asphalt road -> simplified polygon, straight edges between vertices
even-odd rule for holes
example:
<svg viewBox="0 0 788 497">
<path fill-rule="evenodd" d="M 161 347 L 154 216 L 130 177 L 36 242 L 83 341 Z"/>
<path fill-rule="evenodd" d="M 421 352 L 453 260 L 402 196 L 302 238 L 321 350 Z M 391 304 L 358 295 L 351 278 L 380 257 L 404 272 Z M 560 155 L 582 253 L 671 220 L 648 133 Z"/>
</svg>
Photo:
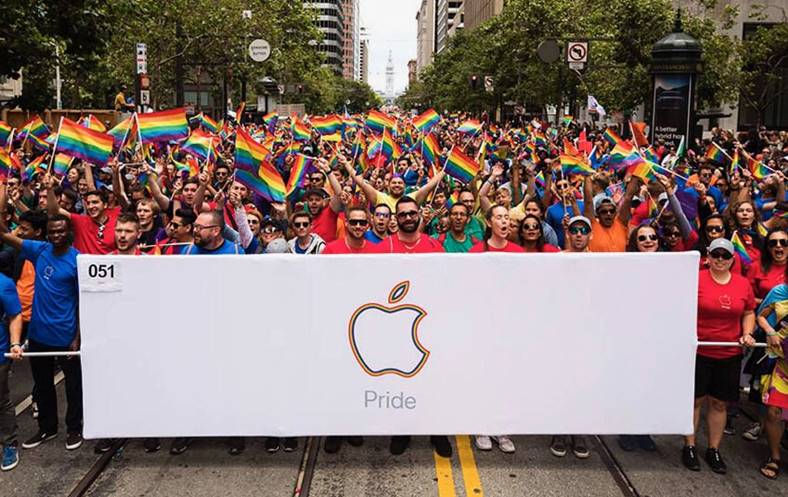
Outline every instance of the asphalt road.
<svg viewBox="0 0 788 497">
<path fill-rule="evenodd" d="M 185 454 L 173 456 L 168 453 L 169 440 L 162 441 L 162 450 L 151 455 L 144 452 L 141 440 L 126 440 L 116 452 L 101 456 L 93 454 L 93 441 L 87 441 L 79 451 L 64 450 L 64 429 L 60 437 L 35 449 L 22 451 L 20 465 L 13 471 L 0 474 L 0 488 L 4 497 L 60 496 L 123 497 L 166 497 L 305 496 L 328 497 L 359 496 L 393 497 L 416 496 L 460 497 L 507 496 L 621 496 L 774 497 L 788 494 L 788 473 L 775 483 L 758 475 L 757 467 L 767 453 L 765 441 L 747 442 L 738 435 L 726 436 L 721 449 L 730 469 L 727 476 L 714 475 L 704 463 L 700 473 L 689 472 L 681 466 L 679 456 L 681 436 L 656 436 L 658 450 L 653 453 L 621 451 L 613 436 L 590 437 L 591 457 L 581 461 L 570 454 L 560 460 L 550 454 L 548 436 L 515 436 L 516 454 L 506 455 L 496 449 L 484 453 L 472 447 L 472 436 L 451 437 L 454 453 L 451 459 L 436 457 L 426 437 L 414 437 L 410 450 L 398 458 L 388 453 L 388 437 L 367 437 L 361 448 L 344 445 L 338 455 L 325 454 L 320 438 L 300 439 L 298 451 L 269 454 L 263 450 L 263 439 L 250 439 L 242 455 L 230 457 L 223 439 L 197 439 Z M 29 367 L 23 362 L 14 370 L 12 398 L 23 407 L 30 390 Z M 25 440 L 37 428 L 28 408 L 19 414 L 20 438 Z M 751 422 L 743 414 L 734 420 L 739 434 Z M 703 451 L 706 441 L 701 437 L 698 447 Z M 62 383 L 57 389 L 63 397 Z"/>
</svg>

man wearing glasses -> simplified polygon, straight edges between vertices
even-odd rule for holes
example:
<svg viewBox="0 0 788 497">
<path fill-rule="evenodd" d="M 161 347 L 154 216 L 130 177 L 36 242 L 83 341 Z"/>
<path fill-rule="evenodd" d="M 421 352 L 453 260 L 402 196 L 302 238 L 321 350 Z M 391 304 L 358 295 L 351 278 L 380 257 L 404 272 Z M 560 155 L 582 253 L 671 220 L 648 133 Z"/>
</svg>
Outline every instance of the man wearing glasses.
<svg viewBox="0 0 788 497">
<path fill-rule="evenodd" d="M 549 206 L 546 212 L 546 221 L 554 230 L 557 234 L 559 245 L 563 246 L 565 242 L 564 236 L 563 219 L 568 216 L 569 217 L 577 216 L 584 212 L 584 201 L 575 201 L 575 191 L 572 187 L 567 179 L 561 178 L 555 184 L 555 189 L 552 193 L 553 196 L 558 198 L 558 202 Z M 589 196 L 588 201 L 592 200 Z"/>
<path fill-rule="evenodd" d="M 188 246 L 193 243 L 193 225 L 196 219 L 194 212 L 190 209 L 181 208 L 176 211 L 172 219 L 165 229 L 168 237 L 161 245 L 162 248 L 161 255 L 179 255 L 183 254 Z"/>
<path fill-rule="evenodd" d="M 306 212 L 299 212 L 291 215 L 291 226 L 296 236 L 288 242 L 291 252 L 297 254 L 318 254 L 322 253 L 326 245 L 322 238 L 312 232 L 311 227 L 311 216 Z"/>
<path fill-rule="evenodd" d="M 369 222 L 366 209 L 359 207 L 350 207 L 346 213 L 346 235 L 344 239 L 336 240 L 327 244 L 322 254 L 353 254 L 376 253 L 375 244 L 366 240 L 365 235 L 369 226 Z"/>
<path fill-rule="evenodd" d="M 239 247 L 235 244 L 223 238 L 222 233 L 224 226 L 224 217 L 220 212 L 214 210 L 200 213 L 193 227 L 193 244 L 189 246 L 185 252 L 186 255 L 208 255 L 231 254 L 239 254 Z"/>
<path fill-rule="evenodd" d="M 310 185 L 320 176 L 318 183 L 324 182 L 324 175 L 328 177 L 333 192 L 327 205 L 325 201 L 327 194 L 322 187 L 311 187 L 304 196 L 308 212 L 312 217 L 312 231 L 319 236 L 327 243 L 336 240 L 338 214 L 342 208 L 342 203 L 340 197 L 343 188 L 332 173 L 328 162 L 324 159 L 318 159 L 314 162 L 322 172 L 314 172 L 309 175 Z"/>
<path fill-rule="evenodd" d="M 631 200 L 639 189 L 640 180 L 633 176 L 628 183 L 626 192 L 619 209 L 612 198 L 604 193 L 599 193 L 594 196 L 593 189 L 594 180 L 603 179 L 598 173 L 591 176 L 587 176 L 584 183 L 584 197 L 586 201 L 583 210 L 585 217 L 592 220 L 592 231 L 594 235 L 588 246 L 590 252 L 625 252 L 628 239 L 628 225 L 631 215 Z"/>
<path fill-rule="evenodd" d="M 581 216 L 576 216 L 570 219 L 567 217 L 564 222 L 564 233 L 566 241 L 565 246 L 565 251 L 575 253 L 588 252 L 589 244 L 592 238 L 592 223 L 587 217 Z"/>
<path fill-rule="evenodd" d="M 387 204 L 382 203 L 375 206 L 373 213 L 371 227 L 368 231 L 366 231 L 364 236 L 366 240 L 374 244 L 378 244 L 389 235 L 388 229 L 391 218 L 391 210 Z"/>
</svg>

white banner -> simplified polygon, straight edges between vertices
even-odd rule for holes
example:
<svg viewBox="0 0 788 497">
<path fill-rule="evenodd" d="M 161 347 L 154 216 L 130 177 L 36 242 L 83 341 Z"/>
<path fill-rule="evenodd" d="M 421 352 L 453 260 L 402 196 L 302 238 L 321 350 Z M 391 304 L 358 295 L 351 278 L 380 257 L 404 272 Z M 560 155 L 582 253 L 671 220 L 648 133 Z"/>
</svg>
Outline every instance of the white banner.
<svg viewBox="0 0 788 497">
<path fill-rule="evenodd" d="M 85 434 L 87 438 L 165 436 L 360 435 L 486 433 L 495 434 L 628 433 L 677 434 L 691 432 L 692 418 L 698 254 L 635 254 L 298 256 L 290 255 L 161 257 L 79 256 Z"/>
</svg>

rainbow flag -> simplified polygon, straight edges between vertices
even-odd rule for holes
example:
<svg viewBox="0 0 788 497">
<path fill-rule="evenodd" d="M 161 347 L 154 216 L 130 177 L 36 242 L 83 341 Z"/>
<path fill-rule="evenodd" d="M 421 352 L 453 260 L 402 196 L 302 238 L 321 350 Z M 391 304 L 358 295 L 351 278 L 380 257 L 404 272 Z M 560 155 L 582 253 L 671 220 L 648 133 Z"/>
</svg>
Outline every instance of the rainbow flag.
<svg viewBox="0 0 788 497">
<path fill-rule="evenodd" d="M 716 145 L 712 142 L 707 148 L 704 156 L 707 160 L 712 161 L 718 164 L 722 165 L 726 163 L 726 156 L 724 152 Z"/>
<path fill-rule="evenodd" d="M 292 194 L 297 187 L 301 187 L 304 185 L 306 176 L 316 169 L 313 167 L 314 158 L 301 154 L 297 154 L 296 158 L 293 164 L 288 182 L 286 186 L 286 195 L 288 196 Z"/>
<path fill-rule="evenodd" d="M 107 133 L 107 129 L 105 125 L 93 115 L 89 114 L 90 115 L 86 116 L 79 121 L 79 124 L 89 129 L 103 133 Z"/>
<path fill-rule="evenodd" d="M 246 105 L 245 101 L 241 101 L 238 107 L 235 112 L 236 117 L 235 121 L 239 124 L 241 124 Z"/>
<path fill-rule="evenodd" d="M 185 172 L 187 178 L 196 176 L 200 173 L 196 161 L 192 160 L 184 162 L 177 161 L 172 157 L 171 160 L 175 167 L 177 172 L 181 173 L 181 174 Z"/>
<path fill-rule="evenodd" d="M 154 113 L 136 114 L 137 123 L 139 127 L 139 134 L 143 142 L 151 142 L 176 141 L 189 137 L 189 127 L 184 108 L 179 108 Z"/>
<path fill-rule="evenodd" d="M 241 169 L 236 169 L 235 174 L 235 179 L 240 183 L 246 186 L 251 191 L 257 195 L 271 202 L 284 202 L 285 196 L 277 197 L 275 193 L 271 191 L 266 183 L 257 174 Z"/>
<path fill-rule="evenodd" d="M 132 115 L 119 123 L 106 133 L 113 137 L 115 147 L 121 148 L 125 145 L 127 138 L 131 136 L 133 138 L 136 133 L 136 122 Z"/>
<path fill-rule="evenodd" d="M 752 259 L 749 254 L 747 250 L 745 245 L 739 236 L 737 231 L 733 233 L 731 240 L 734 247 L 736 253 L 740 257 L 741 261 L 745 265 L 752 265 Z"/>
<path fill-rule="evenodd" d="M 396 159 L 402 155 L 402 150 L 401 148 L 392 135 L 388 128 L 384 130 L 382 142 L 382 146 L 381 151 L 387 159 Z"/>
<path fill-rule="evenodd" d="M 479 121 L 473 120 L 467 120 L 461 125 L 456 129 L 459 133 L 475 135 L 482 129 L 482 125 Z"/>
<path fill-rule="evenodd" d="M 636 163 L 629 167 L 628 172 L 633 176 L 635 176 L 641 179 L 646 183 L 657 179 L 653 170 L 653 163 L 641 158 L 639 162 Z"/>
<path fill-rule="evenodd" d="M 748 155 L 747 160 L 747 164 L 748 168 L 752 174 L 757 180 L 761 180 L 770 174 L 771 172 L 763 163 L 762 161 L 759 161 Z"/>
<path fill-rule="evenodd" d="M 23 126 L 20 136 L 26 136 L 28 133 L 36 136 L 42 139 L 44 139 L 51 134 L 50 130 L 40 117 L 37 115 L 32 118 Z"/>
<path fill-rule="evenodd" d="M 333 135 L 339 132 L 343 125 L 342 119 L 335 115 L 329 115 L 331 116 L 315 117 L 311 118 L 310 122 L 313 129 L 317 131 L 322 135 Z"/>
<path fill-rule="evenodd" d="M 260 144 L 253 140 L 246 131 L 239 127 L 236 134 L 235 149 L 235 165 L 237 170 L 245 170 L 253 174 L 257 172 L 261 163 L 267 160 L 270 155 L 270 151 Z"/>
<path fill-rule="evenodd" d="M 103 165 L 109 160 L 113 150 L 113 137 L 107 134 L 91 130 L 83 127 L 67 118 L 62 118 L 60 128 L 58 134 L 56 150 L 73 157 L 96 164 Z"/>
<path fill-rule="evenodd" d="M 273 133 L 275 131 L 277 123 L 279 118 L 277 112 L 271 112 L 263 116 L 263 121 L 267 127 L 269 132 Z"/>
<path fill-rule="evenodd" d="M 737 170 L 741 170 L 742 168 L 741 158 L 740 157 L 738 147 L 734 152 L 731 163 L 729 171 L 730 175 L 733 175 Z"/>
<path fill-rule="evenodd" d="M 5 181 L 11 173 L 12 169 L 14 168 L 14 164 L 10 155 L 4 148 L 0 148 L 0 180 Z"/>
<path fill-rule="evenodd" d="M 33 144 L 38 150 L 48 152 L 51 148 L 49 143 L 45 140 L 33 134 L 27 136 L 29 142 Z"/>
<path fill-rule="evenodd" d="M 21 174 L 21 178 L 23 182 L 30 182 L 40 170 L 46 171 L 46 166 L 47 165 L 43 164 L 45 159 L 47 158 L 47 154 L 42 154 L 29 162 L 27 166 L 22 169 Z"/>
<path fill-rule="evenodd" d="M 548 143 L 546 137 L 541 131 L 535 130 L 531 136 L 534 144 L 537 148 L 548 148 Z"/>
<path fill-rule="evenodd" d="M 207 117 L 203 112 L 189 119 L 190 123 L 196 122 L 200 126 L 207 131 L 216 134 L 220 129 L 219 125 L 212 119 L 208 115 Z"/>
<path fill-rule="evenodd" d="M 581 157 L 565 154 L 560 154 L 559 159 L 565 175 L 572 175 L 577 174 L 585 176 L 586 175 L 592 174 L 596 171 Z"/>
<path fill-rule="evenodd" d="M 54 158 L 52 166 L 52 173 L 59 177 L 64 177 L 67 173 L 69 168 L 73 162 L 73 158 L 63 153 L 57 153 Z"/>
<path fill-rule="evenodd" d="M 13 128 L 7 123 L 3 121 L 0 121 L 0 147 L 4 147 L 12 140 L 12 136 Z"/>
<path fill-rule="evenodd" d="M 293 121 L 292 128 L 293 139 L 297 141 L 309 141 L 311 137 L 311 132 L 307 126 L 301 121 L 296 117 L 295 117 Z"/>
<path fill-rule="evenodd" d="M 263 161 L 258 170 L 258 177 L 265 183 L 270 195 L 270 202 L 284 202 L 286 197 L 286 186 L 280 174 L 274 166 L 269 161 Z"/>
<path fill-rule="evenodd" d="M 562 123 L 567 127 L 574 121 L 574 117 L 571 115 L 564 115 L 562 119 Z"/>
<path fill-rule="evenodd" d="M 440 122 L 440 115 L 433 109 L 429 109 L 423 113 L 412 120 L 412 125 L 422 133 L 428 133 L 432 127 Z"/>
<path fill-rule="evenodd" d="M 611 147 L 614 147 L 623 141 L 621 138 L 611 127 L 607 127 L 601 136 L 609 143 Z"/>
<path fill-rule="evenodd" d="M 211 136 L 203 130 L 196 128 L 191 134 L 188 139 L 181 144 L 180 149 L 185 152 L 190 153 L 204 161 L 208 159 L 212 152 L 213 145 Z"/>
<path fill-rule="evenodd" d="M 445 165 L 445 172 L 450 176 L 465 184 L 470 183 L 480 171 L 480 166 L 456 147 L 453 147 L 448 156 Z"/>
<path fill-rule="evenodd" d="M 615 145 L 609 156 L 607 163 L 613 170 L 618 170 L 636 165 L 642 163 L 644 160 L 637 151 L 632 144 L 622 141 Z"/>
<path fill-rule="evenodd" d="M 374 133 L 381 135 L 386 128 L 394 128 L 396 125 L 396 120 L 390 116 L 382 112 L 373 109 L 369 111 L 365 124 L 368 129 Z"/>
</svg>

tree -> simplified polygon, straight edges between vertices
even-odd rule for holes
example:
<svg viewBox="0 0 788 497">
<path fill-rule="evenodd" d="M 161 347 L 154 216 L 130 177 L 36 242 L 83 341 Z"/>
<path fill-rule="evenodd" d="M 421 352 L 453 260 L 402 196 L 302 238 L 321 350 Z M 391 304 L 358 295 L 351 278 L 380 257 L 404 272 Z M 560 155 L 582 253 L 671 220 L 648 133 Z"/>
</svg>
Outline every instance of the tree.
<svg viewBox="0 0 788 497">
<path fill-rule="evenodd" d="M 751 36 L 744 40 L 740 47 L 740 54 L 745 69 L 738 80 L 743 102 L 755 110 L 758 118 L 757 125 L 765 123 L 765 111 L 779 98 L 786 93 L 786 86 L 783 81 L 785 70 L 788 65 L 788 24 L 782 23 L 769 26 L 760 26 Z"/>
</svg>

